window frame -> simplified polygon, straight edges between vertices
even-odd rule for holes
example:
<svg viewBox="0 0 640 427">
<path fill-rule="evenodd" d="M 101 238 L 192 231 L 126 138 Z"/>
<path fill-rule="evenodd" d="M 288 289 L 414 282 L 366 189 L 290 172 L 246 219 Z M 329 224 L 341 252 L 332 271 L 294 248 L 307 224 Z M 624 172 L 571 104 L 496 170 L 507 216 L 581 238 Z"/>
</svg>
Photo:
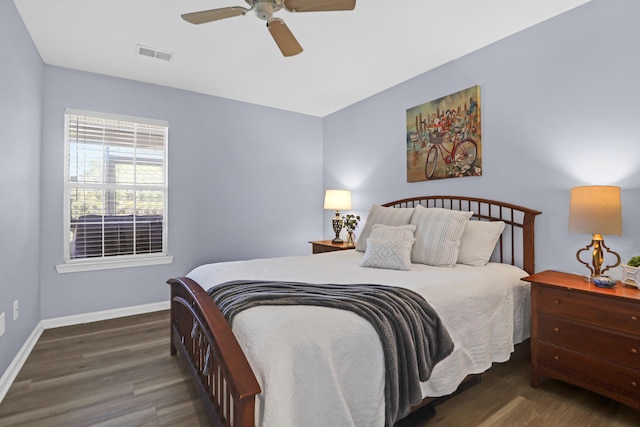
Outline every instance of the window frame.
<svg viewBox="0 0 640 427">
<path fill-rule="evenodd" d="M 167 121 L 115 114 L 76 109 L 66 107 L 64 115 L 64 194 L 63 216 L 64 244 L 63 251 L 64 263 L 56 266 L 57 273 L 63 273 L 143 266 L 169 264 L 173 262 L 173 257 L 168 255 L 168 137 L 169 127 Z M 74 115 L 109 120 L 121 121 L 138 124 L 165 127 L 163 162 L 164 183 L 160 186 L 164 196 L 162 220 L 162 251 L 153 253 L 122 255 L 115 255 L 81 258 L 71 258 L 71 243 L 69 238 L 72 225 L 70 197 L 72 189 L 77 188 L 70 180 L 70 163 L 69 159 L 70 151 L 69 130 L 68 119 Z M 103 181 L 102 185 L 114 185 Z M 105 211 L 102 215 L 108 215 Z"/>
</svg>

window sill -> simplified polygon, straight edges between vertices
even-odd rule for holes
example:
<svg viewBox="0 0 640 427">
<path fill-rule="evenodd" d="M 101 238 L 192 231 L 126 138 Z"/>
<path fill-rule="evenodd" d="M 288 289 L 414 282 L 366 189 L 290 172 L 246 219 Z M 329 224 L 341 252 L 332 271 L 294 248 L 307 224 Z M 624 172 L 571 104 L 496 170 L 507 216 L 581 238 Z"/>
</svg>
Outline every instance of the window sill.
<svg viewBox="0 0 640 427">
<path fill-rule="evenodd" d="M 102 260 L 98 261 L 92 260 L 75 260 L 55 266 L 58 273 L 67 273 L 89 271 L 112 269 L 169 264 L 173 263 L 173 256 L 164 256 L 141 257 L 113 260 Z"/>
</svg>

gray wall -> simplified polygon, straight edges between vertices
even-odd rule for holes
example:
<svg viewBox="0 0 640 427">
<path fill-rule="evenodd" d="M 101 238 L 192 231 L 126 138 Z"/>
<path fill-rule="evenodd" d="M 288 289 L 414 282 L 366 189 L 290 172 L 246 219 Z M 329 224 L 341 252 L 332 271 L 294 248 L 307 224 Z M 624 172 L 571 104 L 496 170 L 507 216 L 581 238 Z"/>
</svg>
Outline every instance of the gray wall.
<svg viewBox="0 0 640 427">
<path fill-rule="evenodd" d="M 0 4 L 0 51 L 4 52 L 0 72 L 0 183 L 0 273 L 0 313 L 5 312 L 6 332 L 0 339 L 0 377 L 40 320 L 39 255 L 40 135 L 42 80 L 43 64 L 30 38 L 12 1 L 2 0 Z M 12 303 L 17 299 L 20 304 L 19 318 L 14 322 L 12 315 Z"/>
<path fill-rule="evenodd" d="M 637 53 L 640 29 L 636 21 L 640 14 L 640 3 L 635 0 L 594 0 L 589 3 L 445 65 L 326 117 L 324 121 L 324 187 L 352 188 L 354 209 L 365 215 L 371 204 L 425 194 L 455 194 L 499 199 L 544 211 L 537 219 L 537 269 L 555 269 L 584 273 L 588 270 L 574 259 L 576 251 L 589 243 L 591 236 L 568 234 L 569 191 L 572 186 L 598 184 L 622 186 L 623 236 L 605 236 L 607 245 L 622 255 L 624 261 L 640 252 L 640 191 L 640 146 L 638 126 L 640 115 L 640 57 Z M 414 183 L 406 183 L 406 109 L 477 84 L 481 86 L 483 158 L 483 176 Z"/>
<path fill-rule="evenodd" d="M 42 319 L 168 300 L 168 286 L 164 283 L 169 277 L 185 274 L 195 266 L 205 262 L 310 253 L 309 240 L 321 237 L 322 199 L 322 122 L 319 118 L 178 90 L 50 66 L 45 66 L 42 135 L 42 193 L 41 260 L 40 264 Z M 54 266 L 63 262 L 63 131 L 65 107 L 91 110 L 165 120 L 169 122 L 169 255 L 174 255 L 174 264 L 168 265 L 76 273 L 58 274 Z"/>
</svg>

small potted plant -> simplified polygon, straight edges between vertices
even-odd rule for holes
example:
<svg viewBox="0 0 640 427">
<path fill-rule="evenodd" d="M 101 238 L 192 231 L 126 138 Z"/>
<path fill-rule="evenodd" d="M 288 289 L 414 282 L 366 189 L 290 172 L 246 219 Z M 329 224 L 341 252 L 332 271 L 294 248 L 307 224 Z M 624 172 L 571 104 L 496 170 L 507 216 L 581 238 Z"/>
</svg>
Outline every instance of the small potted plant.
<svg viewBox="0 0 640 427">
<path fill-rule="evenodd" d="M 343 217 L 343 225 L 347 232 L 347 239 L 346 244 L 355 244 L 355 234 L 354 232 L 361 218 L 358 216 L 352 214 L 348 214 Z"/>
<path fill-rule="evenodd" d="M 640 256 L 633 256 L 627 263 L 622 265 L 623 273 L 622 281 L 626 284 L 640 289 Z"/>
</svg>

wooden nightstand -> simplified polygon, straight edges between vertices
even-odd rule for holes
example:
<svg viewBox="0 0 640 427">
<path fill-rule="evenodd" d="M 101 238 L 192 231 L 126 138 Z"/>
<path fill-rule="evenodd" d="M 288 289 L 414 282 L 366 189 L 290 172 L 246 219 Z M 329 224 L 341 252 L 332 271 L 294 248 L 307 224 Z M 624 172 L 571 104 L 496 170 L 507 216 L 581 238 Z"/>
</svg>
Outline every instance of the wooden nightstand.
<svg viewBox="0 0 640 427">
<path fill-rule="evenodd" d="M 315 254 L 327 252 L 355 249 L 355 244 L 339 243 L 334 243 L 330 240 L 323 240 L 321 241 L 309 241 L 312 245 L 312 253 Z"/>
<path fill-rule="evenodd" d="M 531 386 L 537 387 L 542 375 L 579 386 L 609 397 L 636 409 L 640 409 L 640 291 L 625 287 L 620 282 L 612 289 L 598 287 L 581 276 L 553 271 L 546 271 L 522 279 L 531 282 L 532 311 L 531 332 Z"/>
</svg>

